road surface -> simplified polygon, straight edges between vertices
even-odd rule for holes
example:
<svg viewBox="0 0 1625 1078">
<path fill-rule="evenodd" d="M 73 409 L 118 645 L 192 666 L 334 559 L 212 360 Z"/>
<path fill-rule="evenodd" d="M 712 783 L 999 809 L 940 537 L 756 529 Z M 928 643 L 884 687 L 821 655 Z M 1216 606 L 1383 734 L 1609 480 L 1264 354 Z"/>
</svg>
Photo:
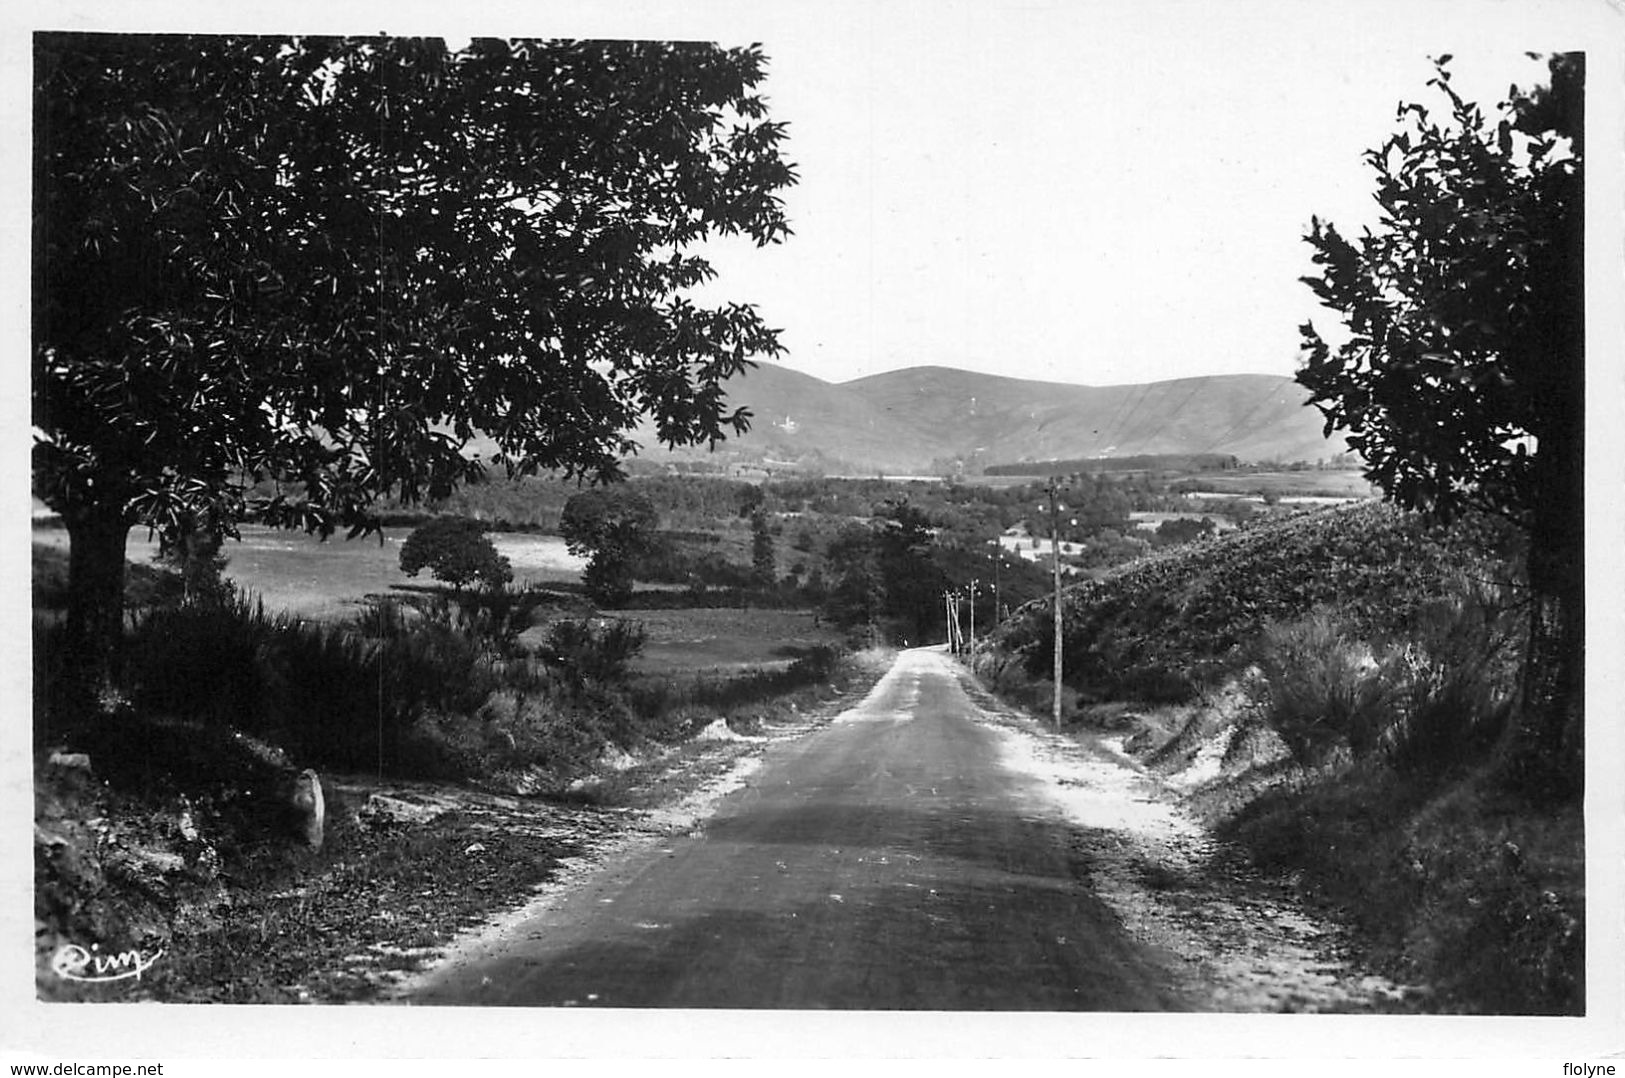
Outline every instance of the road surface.
<svg viewBox="0 0 1625 1078">
<path fill-rule="evenodd" d="M 951 660 L 937 650 L 906 651 L 863 703 L 812 734 L 771 748 L 747 786 L 729 795 L 696 831 L 635 850 L 606 865 L 550 908 L 437 969 L 408 999 L 412 1003 L 547 1006 L 1028 1010 L 1178 1010 L 1198 1007 L 1177 990 L 1170 957 L 1128 937 L 1111 911 L 1090 892 L 1076 826 L 1042 796 L 1037 781 L 999 765 L 998 739 L 962 688 Z"/>
</svg>

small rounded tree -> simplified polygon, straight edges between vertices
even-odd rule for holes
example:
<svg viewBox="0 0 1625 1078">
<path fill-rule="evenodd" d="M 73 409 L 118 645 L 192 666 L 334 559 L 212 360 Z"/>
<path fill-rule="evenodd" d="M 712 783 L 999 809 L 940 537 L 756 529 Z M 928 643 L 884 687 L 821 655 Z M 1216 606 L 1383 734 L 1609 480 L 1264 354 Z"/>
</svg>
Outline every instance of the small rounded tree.
<svg viewBox="0 0 1625 1078">
<path fill-rule="evenodd" d="M 583 491 L 571 497 L 563 509 L 559 529 L 571 553 L 591 559 L 581 575 L 588 597 L 603 606 L 618 607 L 629 601 L 633 594 L 634 568 L 637 559 L 648 551 L 659 523 L 658 514 L 646 497 L 622 487 L 607 487 Z"/>
<path fill-rule="evenodd" d="M 479 521 L 455 517 L 436 517 L 415 529 L 403 544 L 399 561 L 402 571 L 413 577 L 427 567 L 434 578 L 461 590 L 477 580 L 490 589 L 500 588 L 512 580 L 511 567 L 506 557 L 500 555 Z"/>
</svg>

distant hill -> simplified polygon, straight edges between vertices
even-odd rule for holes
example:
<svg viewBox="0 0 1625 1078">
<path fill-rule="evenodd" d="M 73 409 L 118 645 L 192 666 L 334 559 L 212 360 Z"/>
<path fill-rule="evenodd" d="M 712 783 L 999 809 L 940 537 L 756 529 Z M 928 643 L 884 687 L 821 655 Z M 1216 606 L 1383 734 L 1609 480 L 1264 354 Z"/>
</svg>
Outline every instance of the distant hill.
<svg viewBox="0 0 1625 1078">
<path fill-rule="evenodd" d="M 1215 375 L 1140 384 L 1098 387 L 1017 379 L 941 367 L 915 367 L 836 384 L 766 362 L 730 384 L 729 402 L 752 409 L 753 430 L 726 443 L 712 459 L 732 463 L 771 462 L 816 467 L 828 473 L 854 472 L 921 473 L 959 459 L 971 474 L 987 465 L 1036 460 L 1153 454 L 1232 454 L 1245 462 L 1316 460 L 1347 451 L 1343 439 L 1325 440 L 1320 413 L 1306 405 L 1307 393 L 1289 377 L 1270 375 Z M 644 459 L 706 456 L 690 449 L 669 455 L 645 435 Z"/>
</svg>

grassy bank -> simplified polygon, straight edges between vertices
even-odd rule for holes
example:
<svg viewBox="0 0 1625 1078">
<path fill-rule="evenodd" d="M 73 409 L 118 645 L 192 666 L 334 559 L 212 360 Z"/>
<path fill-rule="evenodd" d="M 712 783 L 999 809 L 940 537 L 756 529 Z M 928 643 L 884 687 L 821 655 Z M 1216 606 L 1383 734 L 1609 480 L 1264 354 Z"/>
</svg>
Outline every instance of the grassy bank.
<svg viewBox="0 0 1625 1078">
<path fill-rule="evenodd" d="M 1576 1015 L 1585 1012 L 1584 953 L 1585 894 L 1583 816 L 1578 806 L 1544 806 L 1510 798 L 1486 769 L 1438 786 L 1379 769 L 1361 769 L 1272 789 L 1216 823 L 1219 836 L 1242 847 L 1262 870 L 1297 875 L 1311 898 L 1344 914 L 1358 930 L 1369 960 L 1401 982 L 1424 985 L 1432 991 L 1431 1009 L 1446 1013 Z"/>
<path fill-rule="evenodd" d="M 1287 879 L 1356 928 L 1370 962 L 1399 981 L 1426 986 L 1432 1010 L 1454 1013 L 1575 1014 L 1584 1013 L 1584 833 L 1579 803 L 1540 803 L 1516 794 L 1505 779 L 1504 732 L 1516 720 L 1526 624 L 1518 564 L 1494 531 L 1472 522 L 1446 532 L 1382 505 L 1369 504 L 1266 523 L 1152 557 L 1069 592 L 1064 602 L 1068 724 L 1082 736 L 1111 736 L 1170 782 L 1169 790 L 1263 870 Z M 984 681 L 1011 700 L 1047 716 L 1050 704 L 1048 611 L 1035 606 L 1017 612 L 977 663 Z"/>
</svg>

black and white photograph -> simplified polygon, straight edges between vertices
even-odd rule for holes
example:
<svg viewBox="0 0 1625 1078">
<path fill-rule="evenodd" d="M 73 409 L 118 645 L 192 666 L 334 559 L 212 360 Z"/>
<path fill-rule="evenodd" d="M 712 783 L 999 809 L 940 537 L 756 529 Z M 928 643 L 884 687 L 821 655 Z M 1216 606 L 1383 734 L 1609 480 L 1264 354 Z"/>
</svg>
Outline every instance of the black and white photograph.
<svg viewBox="0 0 1625 1078">
<path fill-rule="evenodd" d="M 1608 0 L 1516 4 L 1153 0 L 329 6 L 129 10 L 100 2 L 25 5 L 4 35 L 13 337 L 30 359 L 8 400 L 14 504 L 30 496 L 29 547 L 11 546 L 15 652 L 6 788 L 14 801 L 14 950 L 1 1047 L 14 1073 L 190 1074 L 187 1059 L 338 1074 L 358 1057 L 441 1071 L 585 1057 L 1162 1060 L 1468 1061 L 1558 1078 L 1625 1067 L 1625 775 L 1618 672 L 1625 183 L 1625 9 Z"/>
</svg>

